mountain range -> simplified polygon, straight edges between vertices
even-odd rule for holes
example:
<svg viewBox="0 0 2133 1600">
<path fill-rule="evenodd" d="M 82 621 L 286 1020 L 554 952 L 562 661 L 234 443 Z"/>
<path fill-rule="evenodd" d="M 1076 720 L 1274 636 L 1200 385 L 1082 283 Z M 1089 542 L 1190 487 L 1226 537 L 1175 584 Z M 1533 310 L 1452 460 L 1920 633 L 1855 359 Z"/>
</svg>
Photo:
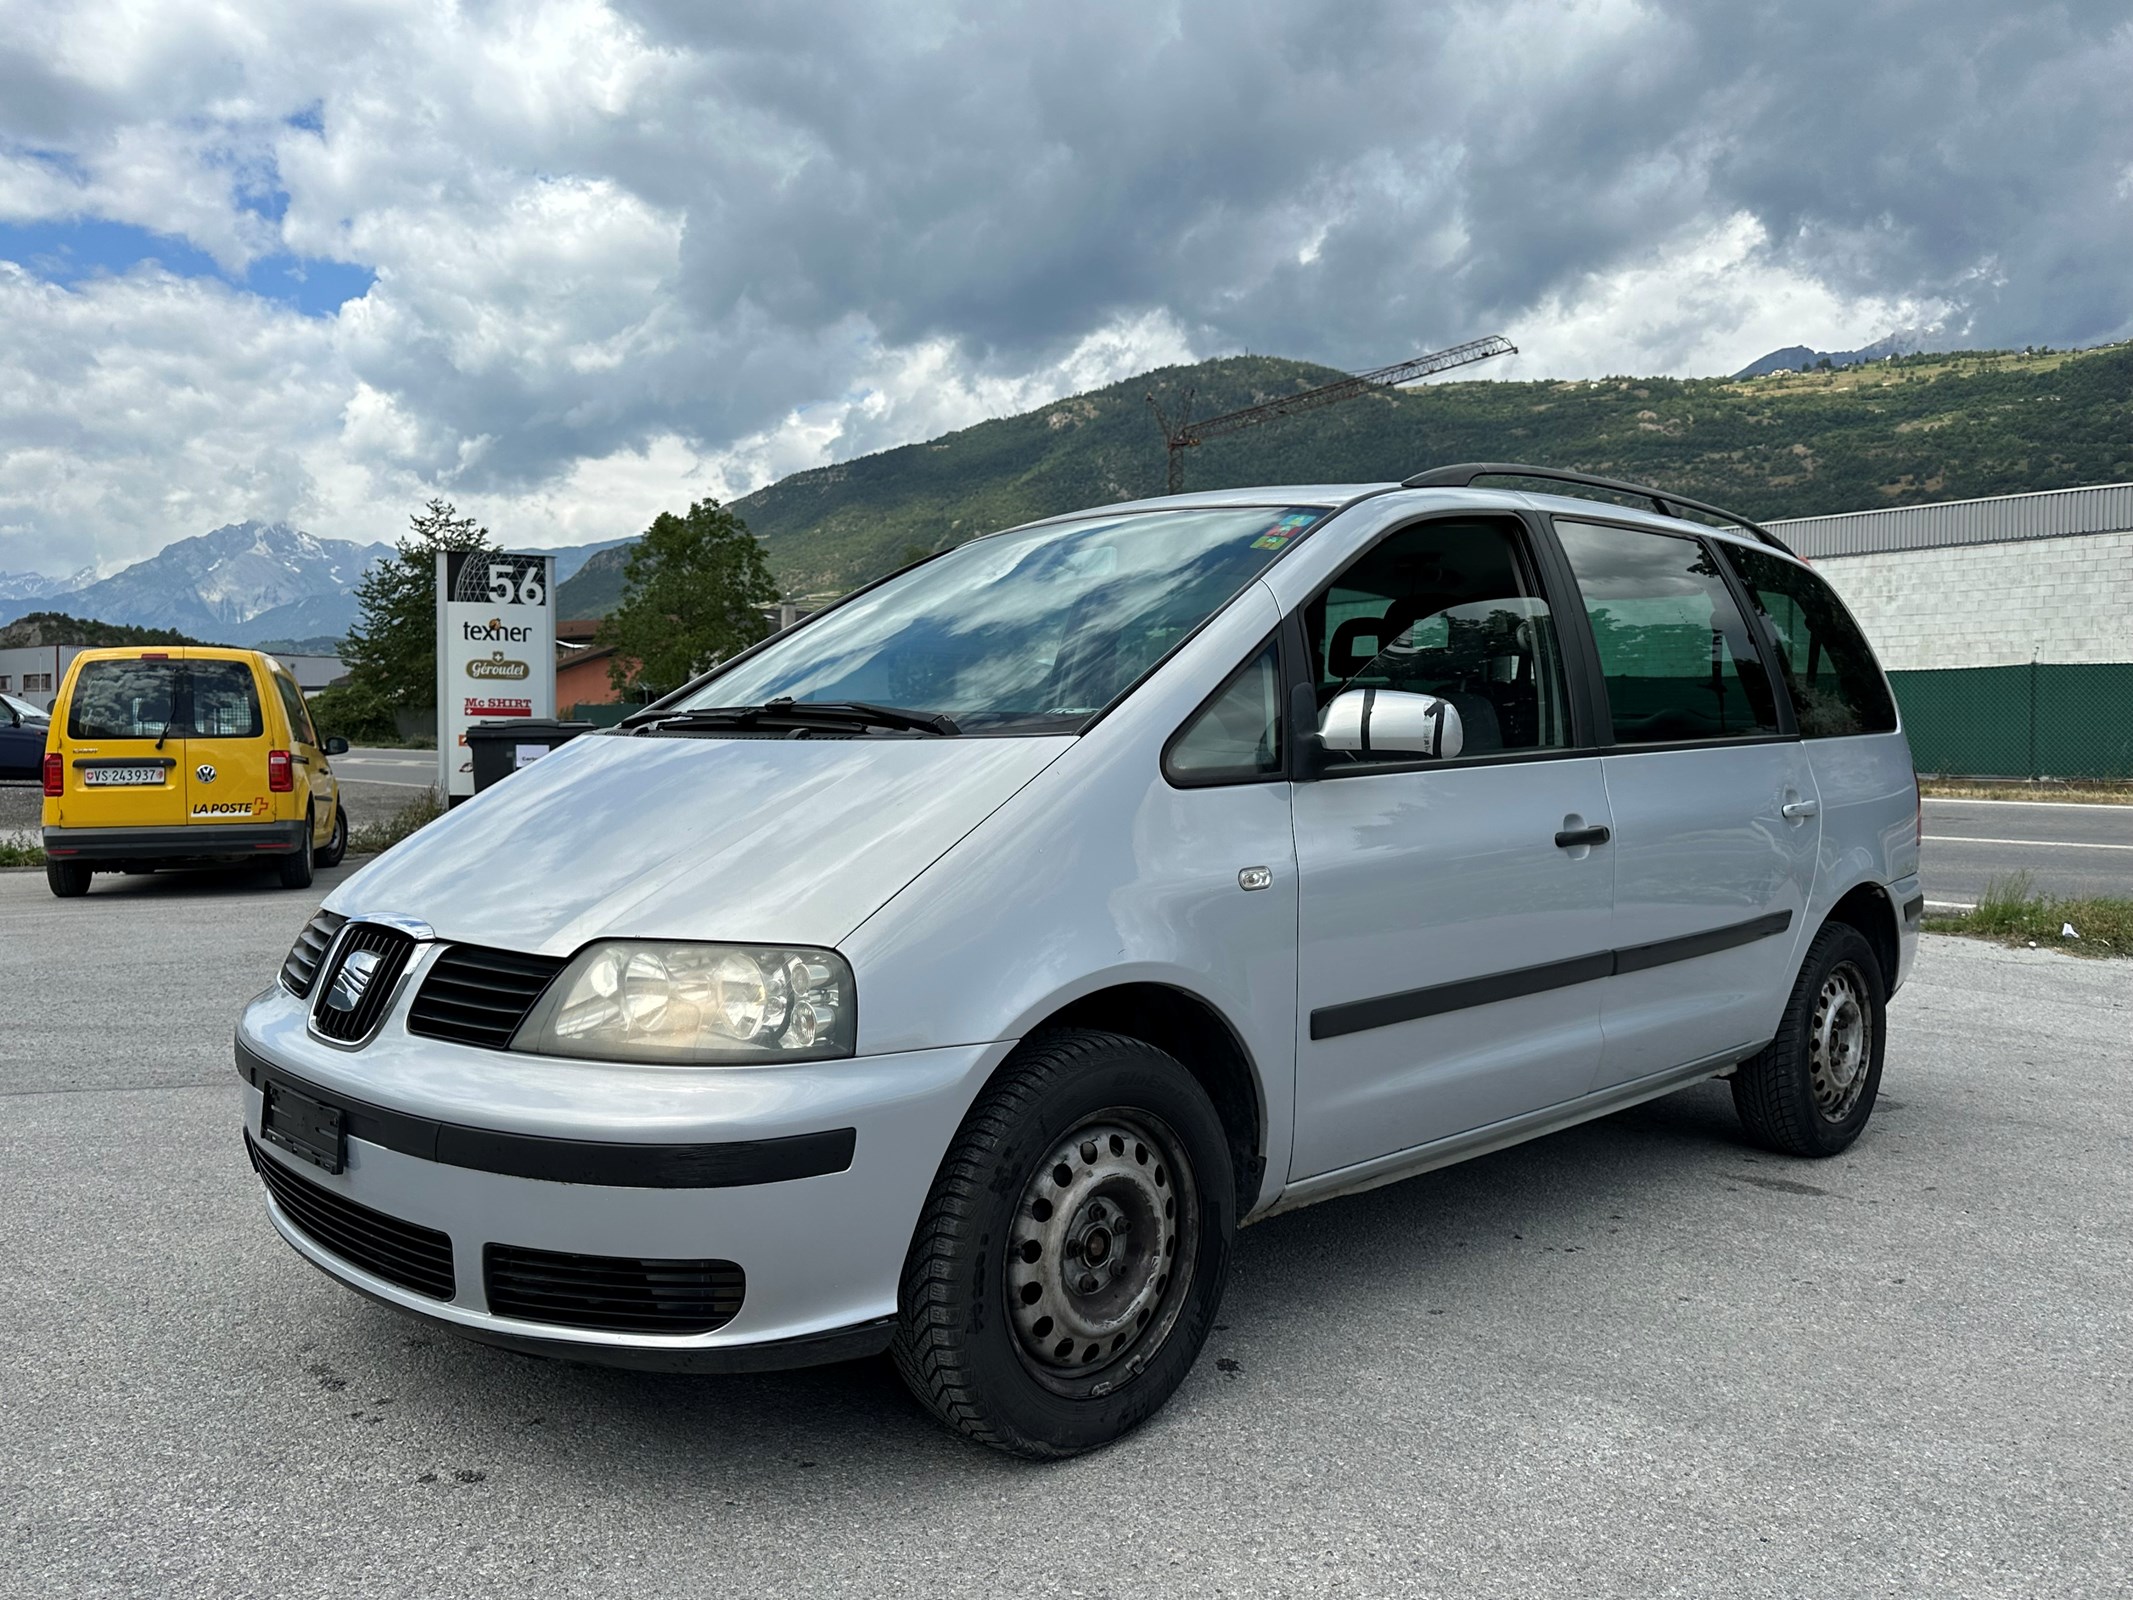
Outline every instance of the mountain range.
<svg viewBox="0 0 2133 1600">
<path fill-rule="evenodd" d="M 1380 391 L 1213 441 L 1186 453 L 1186 488 L 1395 481 L 1428 466 L 1461 461 L 1530 461 L 1664 485 L 1762 520 L 2133 479 L 2133 343 L 2082 351 L 1916 353 L 1823 370 L 1778 370 L 1752 379 L 1671 377 L 1433 383 Z M 732 503 L 759 539 L 787 596 L 842 592 L 919 554 L 1022 521 L 1163 491 L 1166 453 L 1144 398 L 1152 392 L 1170 415 L 1212 416 L 1328 382 L 1340 375 L 1322 366 L 1244 355 L 1160 370 L 932 440 L 789 476 Z M 558 593 L 564 617 L 600 616 L 620 599 L 625 548 L 596 555 Z"/>
<path fill-rule="evenodd" d="M 1822 367 L 1839 368 L 1892 357 L 1919 353 L 1927 347 L 1917 334 L 1898 333 L 1856 350 L 1840 352 L 1819 351 L 1804 345 L 1786 347 L 1769 352 L 1733 375 L 1737 381 L 1777 372 L 1810 370 Z"/>
<path fill-rule="evenodd" d="M 1370 391 L 1350 401 L 1213 441 L 1186 454 L 1187 489 L 1261 484 L 1388 481 L 1446 461 L 1523 459 L 1664 485 L 1762 520 L 2133 479 L 2133 343 L 2091 350 L 1904 354 L 1877 346 L 1799 365 L 1778 364 L 1753 377 L 1448 382 Z M 1332 381 L 1333 369 L 1270 357 L 1240 356 L 1163 369 L 926 441 L 791 475 L 732 502 L 764 547 L 785 595 L 837 594 L 926 552 L 1030 519 L 1162 492 L 1166 453 L 1145 401 L 1152 393 L 1169 414 L 1208 417 Z M 354 584 L 390 546 L 317 537 L 284 523 L 239 522 L 176 543 L 101 581 L 0 574 L 0 624 L 35 610 L 168 630 L 228 643 L 339 638 L 355 618 Z M 598 617 L 620 600 L 628 537 L 556 550 L 560 616 Z"/>
<path fill-rule="evenodd" d="M 269 641 L 301 641 L 313 646 L 342 637 L 358 615 L 354 587 L 372 563 L 393 553 L 391 545 L 319 537 L 284 523 L 247 521 L 172 542 L 155 555 L 99 581 L 91 569 L 62 580 L 31 574 L 0 574 L 0 624 L 42 610 L 105 622 L 174 631 L 227 644 L 253 645 Z M 555 550 L 559 583 L 593 554 L 626 541 L 612 540 Z"/>
</svg>

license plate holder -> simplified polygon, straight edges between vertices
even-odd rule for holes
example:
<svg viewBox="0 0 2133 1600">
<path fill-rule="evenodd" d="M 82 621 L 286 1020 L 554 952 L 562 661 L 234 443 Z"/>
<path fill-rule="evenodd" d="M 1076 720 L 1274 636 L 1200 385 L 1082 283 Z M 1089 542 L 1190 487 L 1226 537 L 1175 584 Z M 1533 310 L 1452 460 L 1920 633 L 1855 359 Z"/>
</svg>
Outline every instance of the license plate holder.
<svg viewBox="0 0 2133 1600">
<path fill-rule="evenodd" d="M 263 1084 L 262 1138 L 283 1150 L 332 1174 L 343 1171 L 345 1148 L 345 1114 L 341 1108 L 333 1107 L 269 1078 Z"/>
</svg>

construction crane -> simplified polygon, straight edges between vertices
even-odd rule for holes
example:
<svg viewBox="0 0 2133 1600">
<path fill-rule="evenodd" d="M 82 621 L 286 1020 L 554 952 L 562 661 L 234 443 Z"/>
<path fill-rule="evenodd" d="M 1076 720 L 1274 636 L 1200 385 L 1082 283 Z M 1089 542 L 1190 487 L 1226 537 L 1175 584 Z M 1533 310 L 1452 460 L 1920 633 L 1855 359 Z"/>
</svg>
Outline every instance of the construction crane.
<svg viewBox="0 0 2133 1600">
<path fill-rule="evenodd" d="M 1151 392 L 1145 397 L 1166 442 L 1168 495 L 1182 491 L 1184 453 L 1211 438 L 1223 436 L 1278 418 L 1335 404 L 1377 388 L 1397 386 L 1436 373 L 1518 351 L 1517 347 L 1501 336 L 1489 336 L 1314 388 L 1200 421 L 1188 420 L 1193 391 L 1185 391 L 1182 413 L 1174 423 Z"/>
</svg>

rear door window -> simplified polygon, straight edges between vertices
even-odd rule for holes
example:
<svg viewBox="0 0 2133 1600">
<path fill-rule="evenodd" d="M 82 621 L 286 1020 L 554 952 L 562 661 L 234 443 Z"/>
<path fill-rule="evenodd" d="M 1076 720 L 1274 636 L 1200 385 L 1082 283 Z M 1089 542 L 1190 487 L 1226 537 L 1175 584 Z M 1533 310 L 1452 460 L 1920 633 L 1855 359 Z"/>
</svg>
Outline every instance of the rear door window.
<svg viewBox="0 0 2133 1600">
<path fill-rule="evenodd" d="M 1774 644 L 1803 737 L 1829 737 L 1894 731 L 1897 713 L 1882 674 L 1862 633 L 1828 584 L 1807 569 L 1766 551 L 1730 546 L 1724 550 L 1760 610 Z"/>
<path fill-rule="evenodd" d="M 1757 648 L 1713 554 L 1701 540 L 1644 530 L 1558 519 L 1555 526 L 1580 588 L 1599 654 L 1615 740 L 1620 745 L 1690 742 L 1774 735 L 1779 731 L 1774 694 Z"/>
<path fill-rule="evenodd" d="M 190 735 L 204 738 L 254 738 L 263 735 L 263 717 L 252 668 L 248 662 L 207 660 L 188 663 L 191 693 L 187 722 Z"/>
<path fill-rule="evenodd" d="M 184 729 L 175 725 L 182 663 L 172 660 L 135 659 L 102 659 L 84 663 L 77 674 L 68 714 L 68 736 L 75 740 L 158 739 L 168 732 L 182 736 Z"/>
</svg>

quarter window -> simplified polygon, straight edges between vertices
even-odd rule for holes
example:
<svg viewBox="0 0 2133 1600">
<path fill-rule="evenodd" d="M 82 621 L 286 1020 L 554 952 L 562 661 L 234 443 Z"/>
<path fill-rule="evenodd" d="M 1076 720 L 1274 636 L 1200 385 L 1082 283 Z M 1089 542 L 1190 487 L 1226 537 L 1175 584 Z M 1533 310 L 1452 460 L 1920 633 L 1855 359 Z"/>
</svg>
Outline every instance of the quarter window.
<svg viewBox="0 0 2133 1600">
<path fill-rule="evenodd" d="M 1397 530 L 1359 557 L 1304 614 L 1304 626 L 1320 709 L 1346 688 L 1375 688 L 1436 696 L 1458 713 L 1465 757 L 1566 747 L 1570 741 L 1563 673 L 1553 623 L 1515 523 L 1451 519 L 1423 522 Z M 1328 758 L 1346 765 L 1413 760 L 1405 754 L 1338 753 Z"/>
<path fill-rule="evenodd" d="M 1766 551 L 1728 546 L 1726 553 L 1759 607 L 1773 641 L 1802 736 L 1827 737 L 1894 731 L 1897 714 L 1883 677 L 1861 632 L 1829 586 L 1811 571 Z"/>
<path fill-rule="evenodd" d="M 1771 735 L 1779 731 L 1771 685 L 1743 618 L 1710 551 L 1700 540 L 1614 526 L 1557 520 L 1556 527 L 1581 591 L 1598 649 L 1616 744 L 1652 744 Z"/>
<path fill-rule="evenodd" d="M 1281 689 L 1277 647 L 1270 643 L 1234 674 L 1213 699 L 1194 716 L 1169 747 L 1166 766 L 1171 778 L 1187 783 L 1248 782 L 1278 777 L 1283 773 Z"/>
<path fill-rule="evenodd" d="M 309 718 L 306 704 L 298 687 L 293 681 L 277 673 L 270 675 L 281 700 L 290 725 L 292 739 L 314 747 L 318 742 Z"/>
</svg>

